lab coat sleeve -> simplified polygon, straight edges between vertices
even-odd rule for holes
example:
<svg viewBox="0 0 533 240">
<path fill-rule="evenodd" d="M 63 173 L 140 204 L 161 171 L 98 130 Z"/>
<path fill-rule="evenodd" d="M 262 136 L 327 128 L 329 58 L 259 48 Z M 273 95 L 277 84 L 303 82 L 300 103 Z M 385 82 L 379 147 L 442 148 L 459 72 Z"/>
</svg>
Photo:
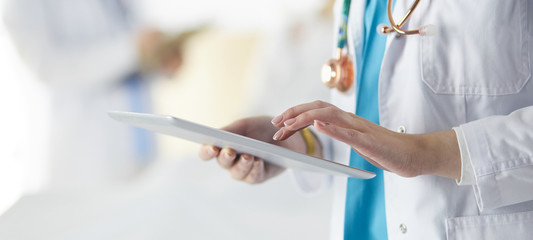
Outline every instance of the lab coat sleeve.
<svg viewBox="0 0 533 240">
<path fill-rule="evenodd" d="M 327 190 L 331 186 L 332 178 L 331 176 L 326 174 L 306 171 L 299 170 L 295 169 L 291 169 L 291 171 L 294 181 L 303 194 L 310 195 L 317 195 Z M 330 138 L 316 131 L 311 127 L 310 127 L 313 132 L 318 138 L 322 147 L 323 151 L 323 155 L 325 159 L 332 159 L 331 142 Z"/>
<path fill-rule="evenodd" d="M 457 180 L 457 184 L 461 186 L 467 185 L 471 185 L 475 184 L 475 177 L 473 167 L 472 165 L 470 156 L 467 150 L 466 140 L 465 139 L 463 133 L 461 129 L 457 127 L 456 127 L 452 129 L 455 131 L 458 143 L 460 149 L 461 165 L 461 175 L 459 180 Z"/>
<path fill-rule="evenodd" d="M 527 201 L 533 200 L 533 154 L 533 105 L 516 111 L 506 116 L 495 116 L 478 120 L 461 125 L 457 130 L 462 132 L 465 144 L 461 148 L 461 152 L 466 151 L 470 158 L 475 178 L 475 183 L 473 187 L 477 202 L 480 210 L 497 208 Z"/>
</svg>

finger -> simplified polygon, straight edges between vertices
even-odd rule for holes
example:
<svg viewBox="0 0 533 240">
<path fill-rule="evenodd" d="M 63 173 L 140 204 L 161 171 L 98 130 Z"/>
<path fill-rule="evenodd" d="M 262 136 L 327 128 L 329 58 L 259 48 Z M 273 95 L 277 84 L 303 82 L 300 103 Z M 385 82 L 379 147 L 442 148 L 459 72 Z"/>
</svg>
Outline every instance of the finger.
<svg viewBox="0 0 533 240">
<path fill-rule="evenodd" d="M 253 165 L 250 171 L 243 179 L 243 181 L 244 181 L 251 184 L 255 184 L 263 182 L 265 180 L 264 173 L 265 173 L 264 168 L 264 161 L 259 159 L 255 159 L 253 162 Z"/>
<path fill-rule="evenodd" d="M 365 126 L 361 120 L 362 118 L 356 116 L 352 113 L 346 112 L 334 106 L 329 106 L 324 108 L 316 109 L 312 109 L 308 111 L 304 112 L 297 116 L 284 122 L 285 127 L 281 128 L 283 129 L 278 132 L 283 132 L 283 134 L 279 134 L 275 140 L 285 140 L 296 132 L 314 123 L 315 119 L 316 120 L 329 123 L 340 127 L 353 129 L 357 129 Z"/>
<path fill-rule="evenodd" d="M 363 139 L 362 133 L 354 129 L 340 127 L 333 124 L 325 123 L 321 121 L 317 120 L 314 124 L 315 129 L 320 132 L 329 136 L 335 139 L 343 142 L 351 146 L 356 148 L 362 144 L 364 140 Z"/>
<path fill-rule="evenodd" d="M 252 168 L 254 161 L 254 157 L 250 155 L 246 154 L 241 154 L 239 158 L 230 169 L 230 173 L 233 178 L 235 179 L 242 180 L 249 173 Z"/>
<path fill-rule="evenodd" d="M 330 104 L 322 101 L 315 101 L 313 102 L 312 102 L 295 106 L 288 109 L 278 116 L 272 119 L 272 124 L 277 127 L 281 127 L 285 126 L 283 124 L 285 121 L 295 117 L 295 116 L 299 115 L 304 112 L 314 109 L 325 108 L 323 107 L 334 106 Z"/>
<path fill-rule="evenodd" d="M 219 152 L 220 149 L 214 146 L 210 145 L 202 145 L 198 154 L 199 154 L 199 157 L 204 160 L 208 160 L 213 158 L 217 156 Z"/>
<path fill-rule="evenodd" d="M 237 155 L 235 151 L 233 149 L 227 148 L 222 148 L 224 149 L 220 150 L 220 153 L 217 158 L 217 161 L 220 166 L 226 169 L 229 169 L 233 164 L 235 160 Z"/>
<path fill-rule="evenodd" d="M 330 106 L 328 107 L 318 109 L 313 109 L 302 113 L 284 122 L 284 127 L 288 130 L 297 130 L 305 127 L 314 123 L 314 120 L 325 122 L 338 126 L 348 128 L 348 127 L 352 128 L 358 125 L 356 123 L 358 119 L 353 113 L 346 112 L 334 106 Z"/>
<path fill-rule="evenodd" d="M 273 136 L 273 140 L 275 140 L 280 141 L 285 140 L 291 136 L 295 133 L 301 129 L 293 130 L 289 130 L 285 128 L 280 128 Z"/>
</svg>

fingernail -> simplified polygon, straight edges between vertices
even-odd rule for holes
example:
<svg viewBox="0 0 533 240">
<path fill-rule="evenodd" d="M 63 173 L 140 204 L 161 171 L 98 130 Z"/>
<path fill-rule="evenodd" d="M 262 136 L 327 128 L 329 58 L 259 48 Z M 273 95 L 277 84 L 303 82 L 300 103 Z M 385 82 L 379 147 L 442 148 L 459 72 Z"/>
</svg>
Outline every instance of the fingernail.
<svg viewBox="0 0 533 240">
<path fill-rule="evenodd" d="M 271 123 L 275 125 L 279 124 L 280 122 L 281 124 L 282 119 L 282 115 L 278 115 L 280 116 L 277 116 L 271 120 Z"/>
<path fill-rule="evenodd" d="M 225 151 L 224 154 L 224 158 L 229 159 L 227 160 L 231 160 L 233 157 L 230 153 L 229 151 Z"/>
<path fill-rule="evenodd" d="M 324 127 L 327 125 L 323 122 L 318 120 L 314 120 L 314 125 L 317 126 Z"/>
<path fill-rule="evenodd" d="M 247 163 L 252 160 L 252 157 L 248 155 L 244 154 L 242 156 L 241 154 L 243 162 Z"/>
<path fill-rule="evenodd" d="M 296 120 L 297 119 L 293 118 L 291 119 L 290 119 L 284 122 L 284 125 L 287 126 L 294 124 L 296 121 Z"/>
<path fill-rule="evenodd" d="M 210 156 L 212 156 L 216 154 L 215 149 L 214 151 L 213 147 L 209 147 L 207 150 L 207 154 Z"/>
<path fill-rule="evenodd" d="M 278 130 L 275 134 L 274 133 L 273 139 L 276 140 L 280 139 L 283 134 L 283 129 Z"/>
</svg>

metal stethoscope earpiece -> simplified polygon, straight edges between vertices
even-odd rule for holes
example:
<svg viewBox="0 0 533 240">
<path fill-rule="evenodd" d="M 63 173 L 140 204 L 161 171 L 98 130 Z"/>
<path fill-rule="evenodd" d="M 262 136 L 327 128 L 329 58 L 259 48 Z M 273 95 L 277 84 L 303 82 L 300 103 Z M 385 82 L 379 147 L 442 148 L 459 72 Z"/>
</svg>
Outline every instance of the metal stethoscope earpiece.
<svg viewBox="0 0 533 240">
<path fill-rule="evenodd" d="M 343 20 L 341 23 L 339 30 L 337 54 L 336 58 L 328 60 L 322 68 L 321 76 L 322 80 L 328 88 L 336 88 L 341 92 L 345 92 L 349 90 L 354 81 L 354 67 L 348 54 L 343 53 L 346 48 L 347 38 L 346 30 L 350 4 L 351 4 L 351 0 L 345 0 L 343 6 Z M 431 36 L 436 34 L 437 30 L 435 25 L 427 25 L 415 30 L 404 30 L 401 28 L 406 22 L 419 4 L 420 0 L 415 0 L 414 2 L 400 22 L 396 24 L 392 15 L 392 0 L 387 0 L 387 15 L 391 26 L 379 25 L 377 31 L 381 34 L 387 34 L 392 32 L 396 32 L 400 35 L 413 35 L 418 34 L 422 36 Z"/>
</svg>

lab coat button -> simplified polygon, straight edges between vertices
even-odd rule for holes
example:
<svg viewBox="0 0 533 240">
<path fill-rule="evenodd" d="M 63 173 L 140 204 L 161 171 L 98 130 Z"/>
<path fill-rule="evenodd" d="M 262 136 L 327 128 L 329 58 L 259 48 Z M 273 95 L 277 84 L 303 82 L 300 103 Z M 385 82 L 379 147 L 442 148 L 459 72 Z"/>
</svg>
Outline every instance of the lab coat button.
<svg viewBox="0 0 533 240">
<path fill-rule="evenodd" d="M 405 126 L 399 126 L 397 131 L 400 133 L 406 133 L 406 129 Z"/>
<path fill-rule="evenodd" d="M 401 223 L 403 224 L 400 224 L 399 229 L 401 233 L 405 234 L 407 232 L 407 228 L 405 224 Z"/>
</svg>

